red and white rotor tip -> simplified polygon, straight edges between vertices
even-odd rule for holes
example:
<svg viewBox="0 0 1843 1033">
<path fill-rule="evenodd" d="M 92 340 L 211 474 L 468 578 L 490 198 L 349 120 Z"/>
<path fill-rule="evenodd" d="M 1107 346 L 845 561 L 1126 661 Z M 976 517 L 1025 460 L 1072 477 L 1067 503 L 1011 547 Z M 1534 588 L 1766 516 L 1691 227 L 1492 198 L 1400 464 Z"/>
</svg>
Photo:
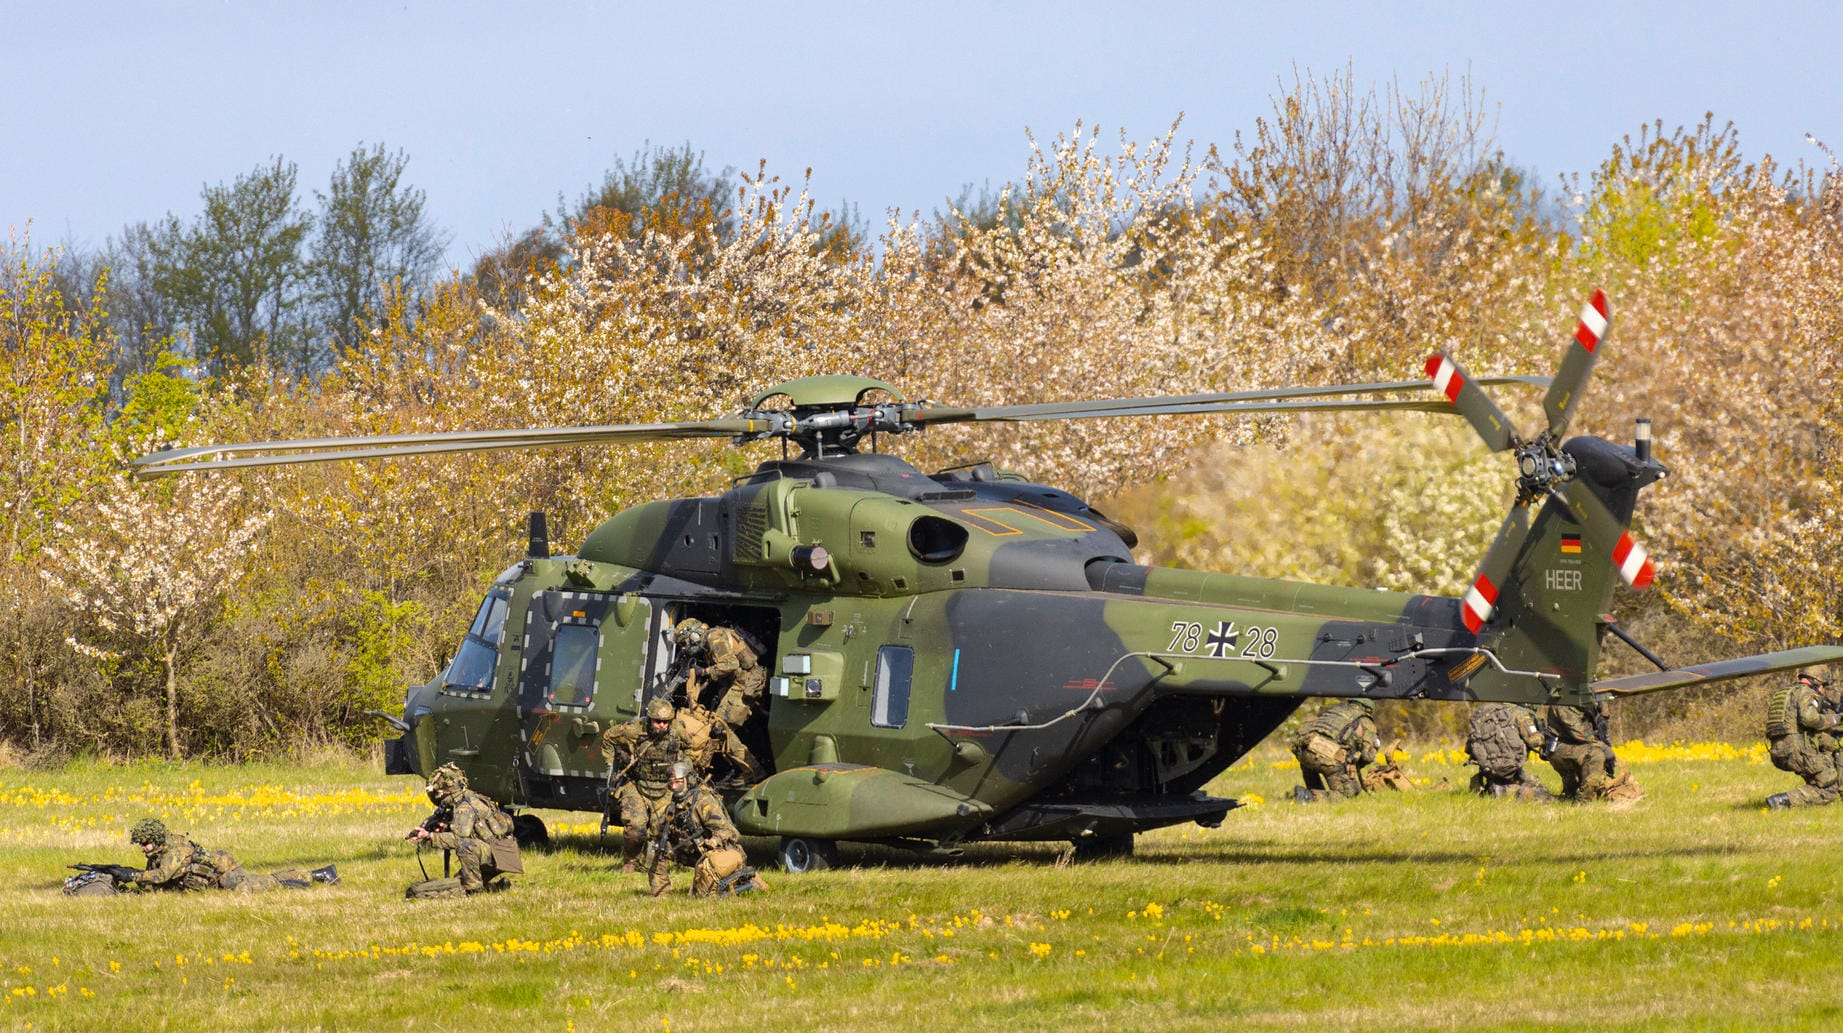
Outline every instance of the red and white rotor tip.
<svg viewBox="0 0 1843 1033">
<path fill-rule="evenodd" d="M 1583 306 L 1575 334 L 1576 339 L 1587 352 L 1594 352 L 1607 330 L 1609 323 L 1609 311 L 1606 296 L 1603 290 L 1596 290 L 1588 301 Z"/>
<path fill-rule="evenodd" d="M 1452 360 L 1442 353 L 1435 353 L 1428 358 L 1425 369 L 1435 388 L 1450 402 L 1456 402 L 1465 382 L 1463 374 Z"/>
<path fill-rule="evenodd" d="M 1612 558 L 1622 580 L 1629 586 L 1637 590 L 1643 590 L 1651 584 L 1655 576 L 1655 566 L 1642 546 L 1628 532 L 1622 534 L 1613 552 Z"/>
<path fill-rule="evenodd" d="M 1462 601 L 1462 619 L 1468 631 L 1475 635 L 1490 618 L 1495 610 L 1495 603 L 1499 593 L 1497 588 L 1485 574 L 1480 573 Z"/>
</svg>

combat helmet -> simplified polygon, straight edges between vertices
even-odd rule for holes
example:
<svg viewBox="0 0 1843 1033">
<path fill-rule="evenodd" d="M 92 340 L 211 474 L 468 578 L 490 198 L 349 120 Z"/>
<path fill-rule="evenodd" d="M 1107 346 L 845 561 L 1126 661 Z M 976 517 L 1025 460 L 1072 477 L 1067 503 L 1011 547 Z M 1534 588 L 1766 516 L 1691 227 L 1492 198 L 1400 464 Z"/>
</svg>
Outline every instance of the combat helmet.
<svg viewBox="0 0 1843 1033">
<path fill-rule="evenodd" d="M 153 818 L 143 818 L 135 823 L 130 832 L 130 838 L 131 842 L 138 845 L 159 844 L 164 842 L 168 834 L 167 828 L 160 820 Z"/>
<path fill-rule="evenodd" d="M 694 618 L 685 618 L 675 626 L 674 635 L 677 645 L 682 648 L 695 649 L 702 647 L 709 629 L 705 623 Z"/>
<path fill-rule="evenodd" d="M 442 765 L 431 775 L 425 789 L 432 802 L 440 803 L 458 796 L 467 789 L 468 784 L 466 776 L 456 764 L 450 762 Z"/>
<path fill-rule="evenodd" d="M 1367 713 L 1373 713 L 1374 709 L 1374 701 L 1368 698 L 1360 697 L 1354 697 L 1350 700 Z"/>
<path fill-rule="evenodd" d="M 693 773 L 693 766 L 689 761 L 679 760 L 670 766 L 668 779 L 669 783 L 678 783 L 673 786 L 672 794 L 675 800 L 683 800 L 689 793 L 694 780 Z"/>
<path fill-rule="evenodd" d="M 646 717 L 649 721 L 671 721 L 676 715 L 676 709 L 670 700 L 662 696 L 653 699 L 647 706 L 645 710 Z"/>
</svg>

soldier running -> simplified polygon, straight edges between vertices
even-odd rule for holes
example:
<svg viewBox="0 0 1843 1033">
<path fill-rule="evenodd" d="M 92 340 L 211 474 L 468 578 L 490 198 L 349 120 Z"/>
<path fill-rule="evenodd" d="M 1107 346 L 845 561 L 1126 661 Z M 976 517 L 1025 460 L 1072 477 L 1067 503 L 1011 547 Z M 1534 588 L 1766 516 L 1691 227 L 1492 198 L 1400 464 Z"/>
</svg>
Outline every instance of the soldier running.
<svg viewBox="0 0 1843 1033">
<path fill-rule="evenodd" d="M 623 873 L 634 873 L 648 844 L 657 838 L 670 797 L 670 773 L 674 763 L 696 761 L 698 753 L 683 725 L 675 720 L 676 710 L 667 699 L 656 698 L 647 704 L 644 715 L 609 729 L 603 736 L 602 754 L 609 765 L 613 796 L 608 805 L 617 808 L 623 835 Z"/>
</svg>

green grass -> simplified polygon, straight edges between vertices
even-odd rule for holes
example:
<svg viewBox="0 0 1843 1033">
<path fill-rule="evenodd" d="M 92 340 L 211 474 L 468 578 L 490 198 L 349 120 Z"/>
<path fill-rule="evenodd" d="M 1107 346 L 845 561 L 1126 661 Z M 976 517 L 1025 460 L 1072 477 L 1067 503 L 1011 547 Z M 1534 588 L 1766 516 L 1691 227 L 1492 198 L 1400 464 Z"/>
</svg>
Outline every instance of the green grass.
<svg viewBox="0 0 1843 1033">
<path fill-rule="evenodd" d="M 681 891 L 653 900 L 591 833 L 565 830 L 511 891 L 465 901 L 403 901 L 401 888 L 421 875 L 401 832 L 425 813 L 415 782 L 336 762 L 312 767 L 73 766 L 55 771 L 0 771 L 0 1029 L 509 1029 L 527 1030 L 1188 1029 L 1505 1029 L 1568 1024 L 1576 1028 L 1824 1028 L 1839 1020 L 1843 887 L 1834 876 L 1843 809 L 1766 813 L 1759 802 L 1792 778 L 1749 759 L 1653 759 L 1632 768 L 1649 795 L 1631 806 L 1546 806 L 1474 799 L 1455 791 L 1470 770 L 1433 757 L 1409 762 L 1428 788 L 1309 808 L 1286 802 L 1296 771 L 1264 751 L 1216 789 L 1258 800 L 1214 830 L 1170 829 L 1142 837 L 1134 859 L 1063 864 L 1054 845 L 979 846 L 954 859 L 846 847 L 850 869 L 798 877 L 769 873 L 771 893 L 724 901 L 692 900 Z M 58 890 L 69 861 L 136 862 L 124 830 L 149 813 L 258 869 L 338 863 L 344 883 L 303 892 L 66 898 Z M 586 815 L 545 813 L 555 828 L 593 831 Z M 772 844 L 752 843 L 764 864 Z"/>
</svg>

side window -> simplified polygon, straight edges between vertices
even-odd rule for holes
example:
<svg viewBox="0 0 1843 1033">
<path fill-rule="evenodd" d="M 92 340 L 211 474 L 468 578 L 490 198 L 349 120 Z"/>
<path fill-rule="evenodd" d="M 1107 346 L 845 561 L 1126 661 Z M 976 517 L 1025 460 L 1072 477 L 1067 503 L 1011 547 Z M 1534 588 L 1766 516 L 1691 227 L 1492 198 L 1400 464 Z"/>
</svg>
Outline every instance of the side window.
<svg viewBox="0 0 1843 1033">
<path fill-rule="evenodd" d="M 899 728 L 906 724 L 914 659 L 912 647 L 884 646 L 879 649 L 872 703 L 872 724 L 880 727 Z"/>
<path fill-rule="evenodd" d="M 600 634 L 595 626 L 583 624 L 563 624 L 556 629 L 548 690 L 548 701 L 554 704 L 570 706 L 587 706 L 593 699 Z"/>
</svg>

